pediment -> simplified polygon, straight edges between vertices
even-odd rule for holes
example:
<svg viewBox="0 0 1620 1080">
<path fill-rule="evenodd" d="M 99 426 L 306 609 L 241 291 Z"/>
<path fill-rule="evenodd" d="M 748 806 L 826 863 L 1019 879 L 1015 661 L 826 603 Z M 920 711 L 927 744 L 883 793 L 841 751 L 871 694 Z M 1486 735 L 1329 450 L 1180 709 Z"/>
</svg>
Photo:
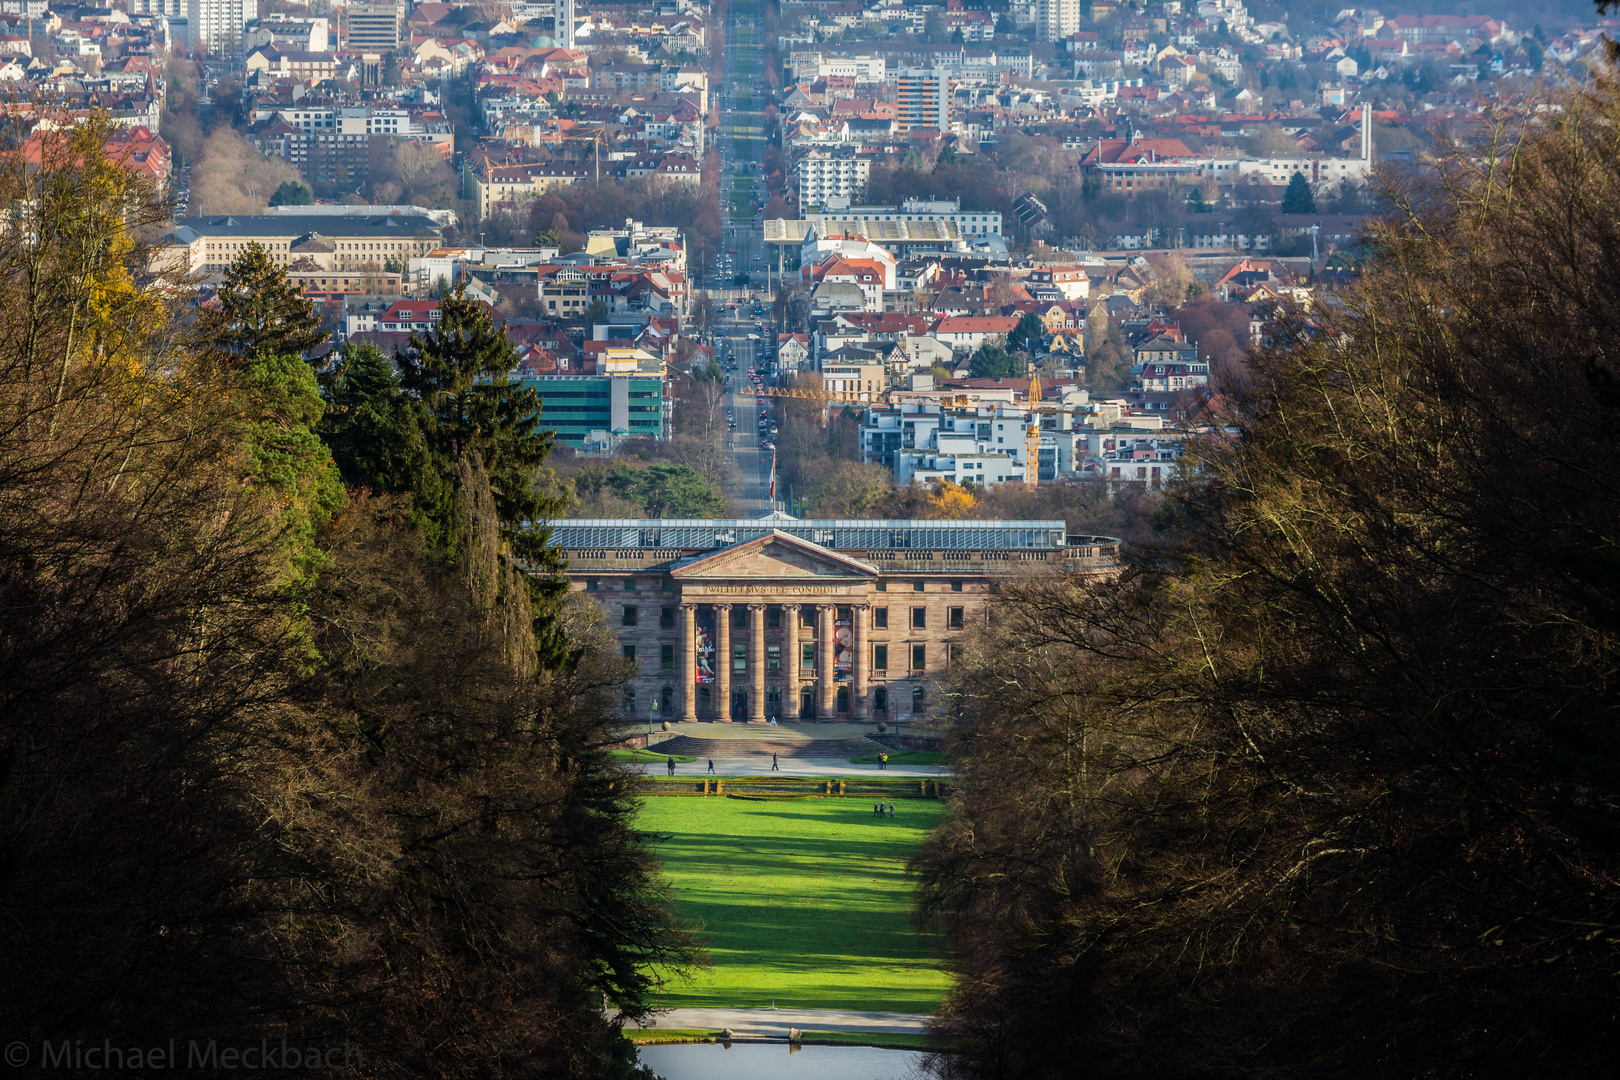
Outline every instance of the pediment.
<svg viewBox="0 0 1620 1080">
<path fill-rule="evenodd" d="M 671 576 L 678 581 L 693 583 L 721 579 L 751 578 L 777 580 L 841 578 L 846 580 L 876 577 L 879 570 L 869 564 L 780 531 L 774 531 L 768 535 L 743 542 L 696 559 L 671 571 Z"/>
</svg>

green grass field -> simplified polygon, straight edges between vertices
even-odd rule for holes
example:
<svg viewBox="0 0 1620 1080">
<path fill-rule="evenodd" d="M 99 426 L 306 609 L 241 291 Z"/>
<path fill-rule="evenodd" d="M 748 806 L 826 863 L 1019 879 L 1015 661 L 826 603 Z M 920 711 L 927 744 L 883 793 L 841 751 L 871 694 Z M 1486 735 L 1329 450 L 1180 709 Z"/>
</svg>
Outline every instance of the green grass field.
<svg viewBox="0 0 1620 1080">
<path fill-rule="evenodd" d="M 756 802 L 728 799 L 655 797 L 644 800 L 638 825 L 667 838 L 656 845 L 683 916 L 702 925 L 714 965 L 660 998 L 666 1007 L 759 1007 L 775 1002 L 784 1007 L 927 1012 L 935 1010 L 947 987 L 937 935 L 918 930 L 909 919 L 913 886 L 904 864 L 945 810 L 938 800 L 897 799 L 895 818 L 874 818 L 870 803 L 854 797 L 787 802 Z"/>
<path fill-rule="evenodd" d="M 666 763 L 670 755 L 639 748 L 616 748 L 608 751 L 608 759 L 615 762 L 656 763 Z M 695 757 L 683 755 L 673 755 L 678 763 L 691 763 L 695 761 Z"/>
<path fill-rule="evenodd" d="M 924 750 L 902 750 L 889 753 L 888 758 L 890 764 L 941 765 L 945 761 L 943 752 Z M 850 761 L 856 764 L 878 764 L 880 754 L 853 756 Z"/>
</svg>

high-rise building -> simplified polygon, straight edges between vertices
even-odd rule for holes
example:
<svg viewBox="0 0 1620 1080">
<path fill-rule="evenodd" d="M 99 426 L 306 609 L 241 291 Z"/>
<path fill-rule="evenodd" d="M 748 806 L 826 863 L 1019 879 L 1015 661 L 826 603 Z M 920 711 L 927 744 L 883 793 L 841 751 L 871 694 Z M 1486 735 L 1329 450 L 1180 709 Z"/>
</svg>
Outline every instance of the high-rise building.
<svg viewBox="0 0 1620 1080">
<path fill-rule="evenodd" d="M 930 69 L 902 69 L 897 73 L 896 80 L 898 104 L 896 119 L 897 130 L 902 133 L 921 128 L 929 128 L 944 133 L 950 132 L 950 108 L 951 80 L 944 72 Z"/>
<path fill-rule="evenodd" d="M 398 3 L 362 3 L 346 5 L 342 10 L 345 33 L 343 46 L 346 51 L 387 53 L 395 50 L 401 45 L 401 34 L 405 16 L 405 5 Z"/>
<path fill-rule="evenodd" d="M 1036 22 L 1037 38 L 1047 42 L 1055 42 L 1079 31 L 1081 19 L 1080 0 L 1036 0 Z"/>
<path fill-rule="evenodd" d="M 241 51 L 243 32 L 247 23 L 258 18 L 258 0 L 185 0 L 183 15 L 187 24 L 187 43 L 194 48 L 201 46 L 211 54 L 222 56 L 234 56 Z"/>
</svg>

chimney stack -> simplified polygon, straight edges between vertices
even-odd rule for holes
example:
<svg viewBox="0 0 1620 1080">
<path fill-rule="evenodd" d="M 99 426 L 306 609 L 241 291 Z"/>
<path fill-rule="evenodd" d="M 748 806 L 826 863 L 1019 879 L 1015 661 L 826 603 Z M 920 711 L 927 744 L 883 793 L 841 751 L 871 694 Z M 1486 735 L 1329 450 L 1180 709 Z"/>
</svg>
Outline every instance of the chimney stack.
<svg viewBox="0 0 1620 1080">
<path fill-rule="evenodd" d="M 1363 101 L 1361 108 L 1361 133 L 1362 137 L 1361 158 L 1364 163 L 1370 164 L 1372 160 L 1372 149 L 1373 141 L 1370 102 Z"/>
</svg>

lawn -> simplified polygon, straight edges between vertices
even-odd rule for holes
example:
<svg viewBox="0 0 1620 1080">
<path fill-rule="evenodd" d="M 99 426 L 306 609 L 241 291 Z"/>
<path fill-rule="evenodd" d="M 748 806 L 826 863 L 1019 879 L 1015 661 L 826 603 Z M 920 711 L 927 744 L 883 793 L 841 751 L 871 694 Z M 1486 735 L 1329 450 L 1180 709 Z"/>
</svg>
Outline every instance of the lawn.
<svg viewBox="0 0 1620 1080">
<path fill-rule="evenodd" d="M 659 1004 L 670 1007 L 760 1007 L 775 1003 L 782 1007 L 932 1012 L 947 988 L 938 935 L 917 930 L 909 916 L 913 885 L 904 864 L 945 810 L 938 800 L 897 799 L 895 817 L 878 819 L 860 798 L 831 798 L 792 802 L 756 802 L 719 798 L 652 797 L 644 800 L 639 825 L 666 838 L 656 845 L 683 916 L 702 925 L 714 966 L 665 994 Z"/>
<path fill-rule="evenodd" d="M 888 764 L 940 765 L 945 763 L 944 753 L 940 751 L 916 750 L 902 750 L 888 753 Z M 853 757 L 848 760 L 855 764 L 879 764 L 879 754 L 867 754 Z"/>
<path fill-rule="evenodd" d="M 666 763 L 670 755 L 639 748 L 616 748 L 608 751 L 608 759 L 613 762 L 654 763 Z M 678 763 L 690 763 L 696 761 L 695 757 L 683 755 L 673 755 Z"/>
</svg>

